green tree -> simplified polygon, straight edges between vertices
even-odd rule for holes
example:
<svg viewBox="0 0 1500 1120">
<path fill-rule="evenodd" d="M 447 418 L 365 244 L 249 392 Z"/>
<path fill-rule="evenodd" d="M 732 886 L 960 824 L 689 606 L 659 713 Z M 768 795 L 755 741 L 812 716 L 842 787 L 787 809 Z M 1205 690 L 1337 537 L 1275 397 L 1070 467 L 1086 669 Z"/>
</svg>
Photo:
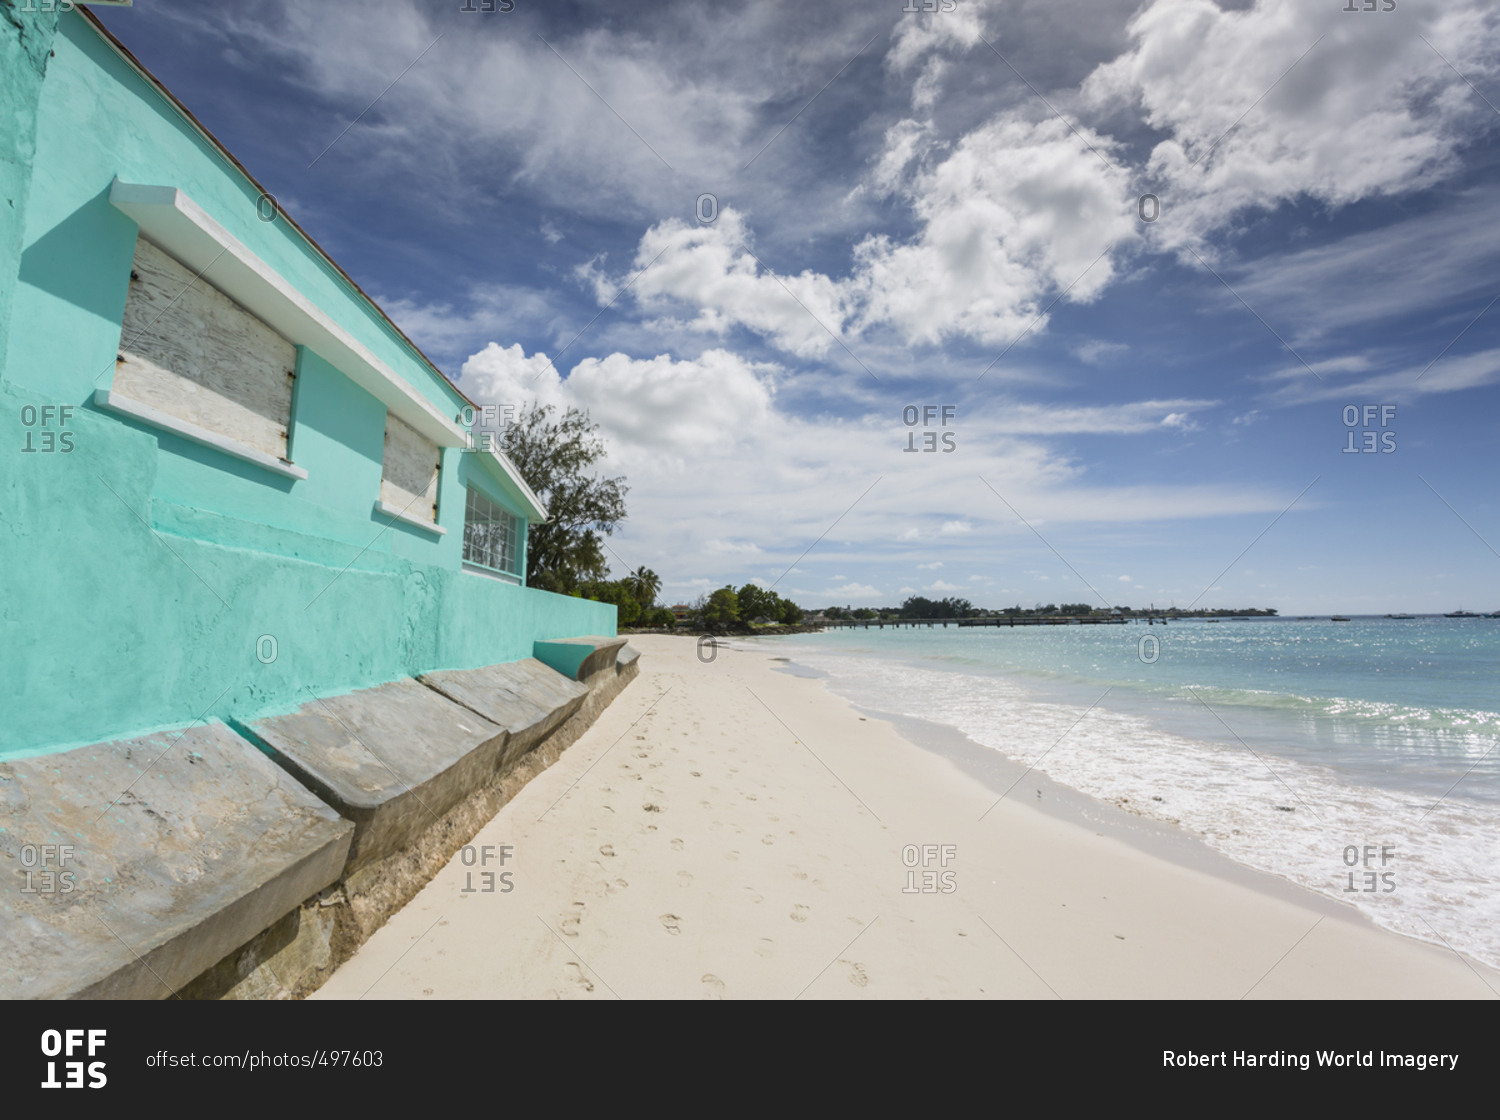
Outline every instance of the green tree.
<svg viewBox="0 0 1500 1120">
<path fill-rule="evenodd" d="M 502 432 L 501 449 L 549 511 L 548 522 L 529 528 L 527 543 L 527 585 L 547 590 L 573 594 L 583 583 L 601 581 L 608 571 L 600 534 L 610 535 L 626 515 L 624 498 L 628 491 L 623 478 L 607 479 L 593 475 L 589 470 L 607 451 L 586 411 L 568 408 L 560 420 L 553 421 L 554 407 L 531 404 Z"/>
<path fill-rule="evenodd" d="M 642 608 L 635 596 L 631 581 L 627 579 L 614 581 L 591 581 L 581 584 L 578 590 L 582 597 L 601 602 L 610 603 L 617 607 L 617 626 L 630 626 L 636 623 L 642 614 Z"/>
<path fill-rule="evenodd" d="M 737 601 L 739 618 L 748 624 L 762 616 L 774 619 L 779 617 L 779 598 L 774 592 L 752 583 L 748 583 L 737 591 Z"/>
<path fill-rule="evenodd" d="M 661 578 L 653 571 L 643 566 L 627 577 L 633 587 L 635 597 L 644 610 L 654 606 L 656 597 L 661 587 Z"/>
<path fill-rule="evenodd" d="M 737 624 L 740 618 L 738 597 L 733 587 L 727 586 L 712 593 L 703 610 L 703 622 L 707 628 L 716 630 L 729 628 Z"/>
</svg>

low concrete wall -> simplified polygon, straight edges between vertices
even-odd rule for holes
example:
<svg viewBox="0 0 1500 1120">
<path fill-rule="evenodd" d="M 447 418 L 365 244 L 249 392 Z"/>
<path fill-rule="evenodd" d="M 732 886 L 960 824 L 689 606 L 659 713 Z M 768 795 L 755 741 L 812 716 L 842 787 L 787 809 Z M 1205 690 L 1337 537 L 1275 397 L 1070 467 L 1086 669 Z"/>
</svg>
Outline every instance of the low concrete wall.
<svg viewBox="0 0 1500 1120">
<path fill-rule="evenodd" d="M 0 903 L 0 998 L 297 998 L 313 990 L 416 893 L 534 776 L 553 764 L 639 671 L 636 657 L 616 639 L 601 639 L 584 680 L 572 681 L 535 660 L 407 680 L 315 702 L 292 714 L 231 729 L 219 722 L 0 765 Z"/>
<path fill-rule="evenodd" d="M 181 990 L 181 998 L 230 999 L 289 999 L 302 997 L 315 990 L 397 911 L 412 899 L 530 780 L 556 762 L 640 671 L 635 651 L 625 647 L 630 655 L 593 673 L 584 683 L 588 691 L 571 715 L 524 754 L 502 765 L 490 783 L 475 789 L 417 834 L 401 850 L 360 867 L 337 884 L 311 898 Z"/>
<path fill-rule="evenodd" d="M 6 872 L 0 890 L 0 998 L 165 998 L 246 939 L 340 878 L 354 827 L 222 723 L 208 725 L 0 765 L 0 857 Z"/>
</svg>

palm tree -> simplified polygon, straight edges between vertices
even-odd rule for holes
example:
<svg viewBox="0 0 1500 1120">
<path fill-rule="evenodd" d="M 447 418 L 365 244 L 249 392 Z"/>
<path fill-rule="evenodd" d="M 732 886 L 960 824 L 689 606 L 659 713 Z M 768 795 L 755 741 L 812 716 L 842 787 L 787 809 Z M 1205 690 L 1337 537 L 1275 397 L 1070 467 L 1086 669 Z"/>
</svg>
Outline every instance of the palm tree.
<svg viewBox="0 0 1500 1120">
<path fill-rule="evenodd" d="M 654 605 L 655 599 L 661 588 L 661 579 L 654 571 L 642 566 L 628 577 L 637 600 L 641 605 L 643 609 L 648 609 Z"/>
</svg>

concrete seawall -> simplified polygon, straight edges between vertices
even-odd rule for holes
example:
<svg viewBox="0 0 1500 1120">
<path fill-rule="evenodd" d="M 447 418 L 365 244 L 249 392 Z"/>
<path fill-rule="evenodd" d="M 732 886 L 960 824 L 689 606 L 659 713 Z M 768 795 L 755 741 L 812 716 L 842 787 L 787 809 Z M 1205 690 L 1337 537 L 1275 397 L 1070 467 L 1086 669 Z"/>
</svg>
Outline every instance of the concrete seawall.
<svg viewBox="0 0 1500 1120">
<path fill-rule="evenodd" d="M 217 722 L 0 765 L 0 998 L 297 998 L 315 989 L 454 855 L 530 779 L 555 762 L 638 672 L 636 655 L 619 637 L 571 640 L 585 649 L 563 659 L 583 675 L 573 680 L 535 658 L 473 670 L 437 673 L 309 703 L 291 714 L 230 726 Z"/>
</svg>

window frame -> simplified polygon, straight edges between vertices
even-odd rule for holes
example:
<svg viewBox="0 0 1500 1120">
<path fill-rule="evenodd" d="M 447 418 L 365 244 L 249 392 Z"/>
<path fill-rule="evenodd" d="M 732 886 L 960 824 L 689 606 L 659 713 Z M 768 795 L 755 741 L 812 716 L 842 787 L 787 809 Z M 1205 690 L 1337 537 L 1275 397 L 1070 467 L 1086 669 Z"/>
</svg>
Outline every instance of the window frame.
<svg viewBox="0 0 1500 1120">
<path fill-rule="evenodd" d="M 524 584 L 524 572 L 520 570 L 524 551 L 524 519 L 497 500 L 486 490 L 471 483 L 465 486 L 463 537 L 461 549 L 461 560 L 466 570 L 520 584 Z M 494 512 L 510 519 L 509 548 L 513 571 L 472 558 L 470 551 L 470 526 L 478 523 L 471 516 L 476 501 L 483 502 Z"/>
</svg>

